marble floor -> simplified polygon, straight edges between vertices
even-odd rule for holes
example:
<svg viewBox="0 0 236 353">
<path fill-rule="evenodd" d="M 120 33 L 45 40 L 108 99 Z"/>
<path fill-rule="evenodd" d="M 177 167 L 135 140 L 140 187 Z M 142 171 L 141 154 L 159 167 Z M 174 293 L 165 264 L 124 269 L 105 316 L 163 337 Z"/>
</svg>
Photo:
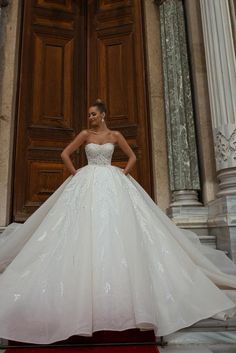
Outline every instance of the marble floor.
<svg viewBox="0 0 236 353">
<path fill-rule="evenodd" d="M 160 353 L 211 353 L 213 352 L 206 347 L 200 346 L 173 346 L 171 347 L 159 348 Z"/>
<path fill-rule="evenodd" d="M 160 346 L 159 351 L 162 353 L 225 353 L 236 353 L 236 331 L 212 332 L 206 331 L 204 332 L 177 332 L 166 337 L 166 341 L 168 341 L 168 345 L 162 348 Z"/>
<path fill-rule="evenodd" d="M 219 344 L 217 345 L 207 345 L 203 344 L 205 345 L 178 345 L 168 346 L 163 348 L 159 348 L 160 353 L 236 353 L 236 344 L 228 345 Z"/>
</svg>

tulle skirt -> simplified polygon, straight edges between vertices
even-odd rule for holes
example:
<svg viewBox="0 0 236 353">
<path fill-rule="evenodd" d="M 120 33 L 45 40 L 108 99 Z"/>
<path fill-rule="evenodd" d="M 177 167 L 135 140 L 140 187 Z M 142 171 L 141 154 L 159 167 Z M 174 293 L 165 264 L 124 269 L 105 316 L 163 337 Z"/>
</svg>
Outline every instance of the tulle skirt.
<svg viewBox="0 0 236 353">
<path fill-rule="evenodd" d="M 224 286 L 236 289 L 236 265 L 221 251 L 209 248 L 200 243 L 195 233 L 178 228 L 150 197 L 136 180 L 131 175 L 125 176 L 119 167 L 108 165 L 87 165 L 77 170 L 77 175 L 68 177 L 47 201 L 22 225 L 13 223 L 7 227 L 1 239 L 0 260 L 0 337 L 24 342 L 39 343 L 50 343 L 63 340 L 73 335 L 91 336 L 93 332 L 101 330 L 111 330 L 122 331 L 130 328 L 153 329 L 156 336 L 166 335 L 188 326 L 202 319 L 210 317 L 226 320 L 236 314 L 236 305 L 219 287 Z"/>
</svg>

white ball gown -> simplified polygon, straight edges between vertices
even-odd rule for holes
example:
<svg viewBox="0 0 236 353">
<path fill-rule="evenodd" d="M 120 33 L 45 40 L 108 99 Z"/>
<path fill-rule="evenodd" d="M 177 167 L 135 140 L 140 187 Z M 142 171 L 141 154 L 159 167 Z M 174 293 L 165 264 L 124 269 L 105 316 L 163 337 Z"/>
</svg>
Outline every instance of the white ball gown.
<svg viewBox="0 0 236 353">
<path fill-rule="evenodd" d="M 224 320 L 236 314 L 236 304 L 218 287 L 225 286 L 236 289 L 236 266 L 223 252 L 201 245 L 196 234 L 177 227 L 150 197 L 136 180 L 130 175 L 125 175 L 119 167 L 111 165 L 114 147 L 112 143 L 99 144 L 89 143 L 85 147 L 88 164 L 78 169 L 76 174 L 67 178 L 64 182 L 23 225 L 11 223 L 4 232 L 0 252 L 0 337 L 25 342 L 46 344 L 66 339 L 73 335 L 92 336 L 93 331 L 106 330 L 122 331 L 130 328 L 153 329 L 156 336 L 167 335 L 207 317 L 218 318 Z"/>
</svg>

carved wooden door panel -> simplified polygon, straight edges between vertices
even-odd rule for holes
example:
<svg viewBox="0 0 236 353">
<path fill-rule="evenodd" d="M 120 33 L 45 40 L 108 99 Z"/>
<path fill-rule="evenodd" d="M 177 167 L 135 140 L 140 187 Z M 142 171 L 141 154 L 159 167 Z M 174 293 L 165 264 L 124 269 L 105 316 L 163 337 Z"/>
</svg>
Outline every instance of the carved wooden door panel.
<svg viewBox="0 0 236 353">
<path fill-rule="evenodd" d="M 14 197 L 13 208 L 13 220 L 18 221 L 23 221 L 50 196 L 69 174 L 65 168 L 60 157 L 61 150 L 71 141 L 82 125 L 80 117 L 84 115 L 85 101 L 85 81 L 84 77 L 85 67 L 85 2 L 68 0 L 64 1 L 46 0 L 25 0 L 24 4 L 22 37 L 21 64 L 19 78 L 19 99 L 17 123 L 15 163 Z M 74 154 L 74 162 L 78 164 L 78 155 Z"/>
<path fill-rule="evenodd" d="M 152 196 L 152 191 L 149 125 L 148 121 L 147 90 L 145 78 L 145 62 L 142 7 L 142 0 L 63 0 L 24 0 L 23 5 L 21 60 L 19 76 L 17 117 L 15 147 L 14 183 L 13 190 L 13 221 L 24 221 L 46 200 L 69 175 L 61 160 L 60 153 L 80 130 L 87 127 L 87 108 L 98 96 L 106 101 L 109 109 L 108 116 L 108 128 L 121 131 L 125 135 L 138 158 L 137 165 L 131 173 Z M 77 168 L 86 163 L 83 147 L 73 155 L 73 161 Z M 114 164 L 124 167 L 127 157 L 117 148 L 114 155 Z"/>
<path fill-rule="evenodd" d="M 151 142 L 149 126 L 145 55 L 143 15 L 143 4 L 141 0 L 115 0 L 111 1 L 107 0 L 88 0 L 88 51 L 87 92 L 88 102 L 93 102 L 98 96 L 106 101 L 109 109 L 108 116 L 108 122 L 109 128 L 120 131 L 126 138 L 137 156 L 138 160 L 134 169 L 131 173 L 152 197 L 153 195 L 152 171 L 151 154 Z M 123 168 L 126 164 L 127 158 L 119 148 L 114 155 L 115 164 Z"/>
</svg>

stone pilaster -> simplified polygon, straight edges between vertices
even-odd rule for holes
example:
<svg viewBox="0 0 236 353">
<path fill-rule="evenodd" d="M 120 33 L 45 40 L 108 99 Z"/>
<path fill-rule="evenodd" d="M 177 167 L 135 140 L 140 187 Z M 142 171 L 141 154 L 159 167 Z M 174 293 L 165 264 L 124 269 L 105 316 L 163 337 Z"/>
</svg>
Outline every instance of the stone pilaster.
<svg viewBox="0 0 236 353">
<path fill-rule="evenodd" d="M 232 258 L 236 261 L 236 218 L 235 214 L 236 196 L 236 93 L 236 70 L 235 53 L 232 29 L 232 22 L 230 16 L 229 2 L 222 0 L 200 0 L 204 42 L 206 57 L 207 74 L 209 91 L 211 114 L 212 126 L 214 141 L 217 176 L 219 184 L 217 198 L 209 204 L 209 225 L 212 229 L 215 227 L 214 232 L 218 231 L 217 242 L 218 248 L 228 249 Z"/>
<path fill-rule="evenodd" d="M 219 183 L 219 188 L 218 197 L 225 195 L 236 195 L 236 93 L 236 66 L 231 21 L 228 1 L 216 0 L 200 0 L 203 29 L 204 42 L 206 55 L 207 72 L 210 100 L 213 134 L 214 133 L 215 154 Z"/>
</svg>

